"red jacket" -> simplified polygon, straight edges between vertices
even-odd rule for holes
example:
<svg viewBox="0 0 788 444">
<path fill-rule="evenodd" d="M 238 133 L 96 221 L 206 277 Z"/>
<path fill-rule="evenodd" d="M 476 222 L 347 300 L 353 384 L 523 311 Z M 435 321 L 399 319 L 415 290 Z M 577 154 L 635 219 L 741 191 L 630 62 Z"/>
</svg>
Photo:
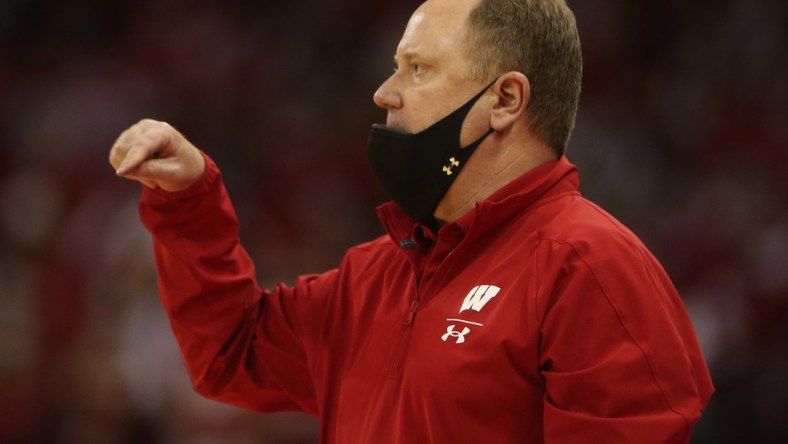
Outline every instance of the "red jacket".
<svg viewBox="0 0 788 444">
<path fill-rule="evenodd" d="M 685 443 L 713 389 L 691 322 L 674 287 L 657 261 L 633 234 L 605 212 L 579 195 L 576 168 L 563 158 L 534 169 L 503 188 L 460 219 L 443 227 L 436 238 L 390 203 L 378 209 L 389 235 L 350 249 L 337 270 L 300 277 L 294 286 L 265 291 L 258 289 L 253 264 L 239 242 L 237 219 L 216 167 L 210 160 L 203 179 L 187 191 L 170 193 L 145 189 L 141 202 L 141 217 L 154 236 L 161 298 L 179 342 L 196 389 L 207 397 L 259 411 L 300 410 L 317 416 L 321 422 L 321 442 L 332 443 Z"/>
</svg>

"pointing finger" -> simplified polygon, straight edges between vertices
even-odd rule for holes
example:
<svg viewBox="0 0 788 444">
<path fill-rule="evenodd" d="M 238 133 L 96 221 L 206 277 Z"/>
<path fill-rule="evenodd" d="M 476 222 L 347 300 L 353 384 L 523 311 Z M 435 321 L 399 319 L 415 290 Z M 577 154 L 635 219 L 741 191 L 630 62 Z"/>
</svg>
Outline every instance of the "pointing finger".
<svg viewBox="0 0 788 444">
<path fill-rule="evenodd" d="M 152 157 L 152 151 L 149 146 L 137 145 L 129 149 L 116 171 L 117 176 L 123 176 L 134 170 L 151 157 Z"/>
</svg>

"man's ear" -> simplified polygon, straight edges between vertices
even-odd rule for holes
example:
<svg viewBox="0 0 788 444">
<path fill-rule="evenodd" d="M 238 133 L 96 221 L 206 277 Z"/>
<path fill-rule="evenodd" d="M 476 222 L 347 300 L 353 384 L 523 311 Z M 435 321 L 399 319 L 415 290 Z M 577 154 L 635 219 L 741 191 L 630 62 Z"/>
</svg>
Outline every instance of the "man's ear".
<svg viewBox="0 0 788 444">
<path fill-rule="evenodd" d="M 492 90 L 497 96 L 497 102 L 492 109 L 490 126 L 496 131 L 503 131 L 509 129 L 516 122 L 523 117 L 526 112 L 530 98 L 530 83 L 527 77 L 519 72 L 513 71 L 500 76 L 493 86 Z"/>
</svg>

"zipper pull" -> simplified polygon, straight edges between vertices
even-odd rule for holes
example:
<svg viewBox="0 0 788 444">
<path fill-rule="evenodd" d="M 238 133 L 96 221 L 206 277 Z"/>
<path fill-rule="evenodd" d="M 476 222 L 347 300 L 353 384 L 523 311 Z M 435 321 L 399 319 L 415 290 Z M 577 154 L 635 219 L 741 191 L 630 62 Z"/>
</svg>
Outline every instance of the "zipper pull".
<svg viewBox="0 0 788 444">
<path fill-rule="evenodd" d="M 406 318 L 405 325 L 410 326 L 413 324 L 415 315 L 418 308 L 418 300 L 414 299 L 410 305 L 410 309 Z"/>
</svg>

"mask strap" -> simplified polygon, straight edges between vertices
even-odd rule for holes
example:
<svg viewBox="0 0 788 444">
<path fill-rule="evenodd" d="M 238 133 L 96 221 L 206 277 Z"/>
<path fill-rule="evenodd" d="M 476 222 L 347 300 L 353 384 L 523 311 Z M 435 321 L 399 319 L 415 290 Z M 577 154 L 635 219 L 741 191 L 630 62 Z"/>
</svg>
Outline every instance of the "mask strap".
<svg viewBox="0 0 788 444">
<path fill-rule="evenodd" d="M 490 87 L 494 85 L 500 77 L 498 76 L 483 89 L 474 97 L 465 104 L 463 108 L 467 107 L 468 108 L 466 113 L 469 112 L 472 107 Z M 475 141 L 468 145 L 464 147 L 460 147 L 460 150 L 464 150 L 468 149 L 473 150 L 485 140 L 488 136 L 494 132 L 494 128 L 489 128 L 486 132 Z"/>
</svg>

